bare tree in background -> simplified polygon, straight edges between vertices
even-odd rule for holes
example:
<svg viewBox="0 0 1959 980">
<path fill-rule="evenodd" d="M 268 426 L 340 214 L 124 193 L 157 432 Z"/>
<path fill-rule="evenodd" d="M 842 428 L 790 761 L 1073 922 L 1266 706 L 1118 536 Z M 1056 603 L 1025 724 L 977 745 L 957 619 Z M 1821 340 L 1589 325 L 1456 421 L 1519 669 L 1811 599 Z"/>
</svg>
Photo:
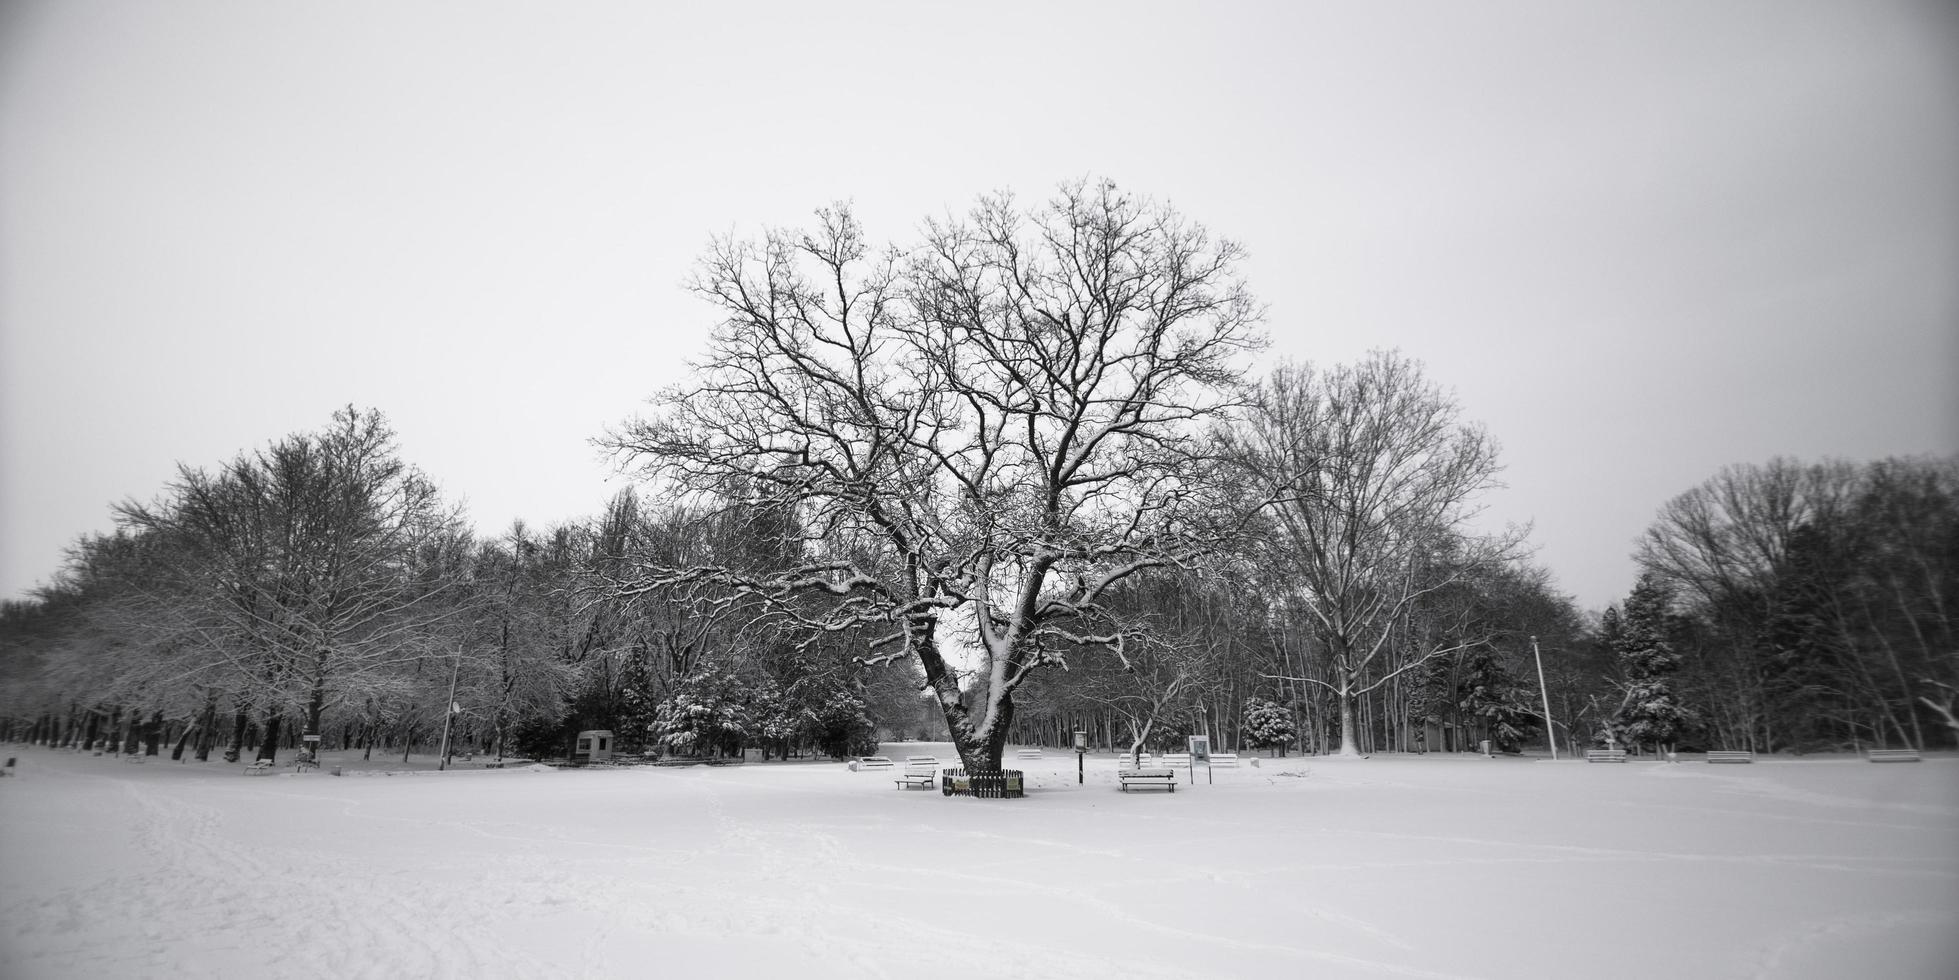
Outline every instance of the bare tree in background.
<svg viewBox="0 0 1959 980">
<path fill-rule="evenodd" d="M 332 699 L 350 697 L 358 683 L 416 655 L 430 625 L 454 614 L 455 609 L 437 599 L 453 585 L 453 577 L 429 572 L 454 566 L 440 552 L 466 544 L 431 484 L 398 458 L 392 431 L 379 412 L 337 411 L 332 425 L 322 433 L 290 436 L 259 452 L 243 454 L 214 472 L 184 467 L 163 498 L 152 504 L 125 503 L 116 510 L 121 525 L 154 538 L 159 570 L 154 607 L 171 613 L 158 626 L 180 626 L 207 651 L 229 658 L 241 681 L 265 692 L 266 734 L 259 757 L 272 758 L 282 713 L 289 705 L 302 708 L 306 734 L 319 734 L 321 716 Z"/>
<path fill-rule="evenodd" d="M 997 770 L 1012 718 L 1014 689 L 1072 645 L 1122 650 L 1122 629 L 1099 601 L 1113 584 L 1201 549 L 1228 512 L 1199 423 L 1237 402 L 1241 355 L 1257 346 L 1259 310 L 1236 273 L 1241 251 L 1163 206 L 1125 194 L 1109 182 L 1065 184 L 1045 205 L 1025 209 L 1008 196 L 982 198 L 965 219 L 928 222 L 922 242 L 907 251 L 874 251 L 847 207 L 823 211 L 813 232 L 771 231 L 759 243 L 718 241 L 704 258 L 693 289 L 726 316 L 694 380 L 658 395 L 652 417 L 631 423 L 604 440 L 627 462 L 682 492 L 792 510 L 798 535 L 788 567 L 646 567 L 615 586 L 620 593 L 712 580 L 767 599 L 806 628 L 825 632 L 877 627 L 871 659 L 916 658 L 967 767 Z"/>
<path fill-rule="evenodd" d="M 1949 687 L 1959 681 L 1959 635 L 1949 611 L 1959 604 L 1959 458 L 1884 459 L 1868 463 L 1774 459 L 1760 465 L 1729 465 L 1701 484 L 1667 502 L 1641 540 L 1636 557 L 1642 567 L 1677 587 L 1698 639 L 1686 648 L 1686 678 L 1722 744 L 1765 751 L 1825 749 L 1891 741 L 1923 747 L 1933 734 L 1926 722 L 1948 725 Z"/>
<path fill-rule="evenodd" d="M 1267 379 L 1241 438 L 1239 459 L 1258 483 L 1278 487 L 1281 499 L 1271 512 L 1271 568 L 1291 583 L 1289 600 L 1305 611 L 1327 649 L 1327 677 L 1291 677 L 1329 689 L 1339 704 L 1342 755 L 1357 755 L 1355 707 L 1359 696 L 1439 656 L 1480 642 L 1459 630 L 1439 630 L 1440 644 L 1402 656 L 1393 668 L 1374 675 L 1369 671 L 1389 648 L 1396 627 L 1421 600 L 1513 556 L 1523 532 L 1481 538 L 1467 533 L 1474 495 L 1497 485 L 1497 448 L 1480 427 L 1460 422 L 1455 401 L 1422 374 L 1419 363 L 1395 353 L 1376 352 L 1358 364 L 1319 372 L 1307 365 L 1282 365 Z"/>
</svg>

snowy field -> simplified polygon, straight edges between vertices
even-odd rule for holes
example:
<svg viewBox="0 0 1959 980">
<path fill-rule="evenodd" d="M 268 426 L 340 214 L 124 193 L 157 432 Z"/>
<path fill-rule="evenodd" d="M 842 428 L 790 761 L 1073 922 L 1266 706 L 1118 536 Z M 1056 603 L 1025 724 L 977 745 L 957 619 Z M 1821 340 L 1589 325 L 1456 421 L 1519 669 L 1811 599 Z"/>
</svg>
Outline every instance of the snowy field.
<svg viewBox="0 0 1959 980">
<path fill-rule="evenodd" d="M 1072 752 L 1017 763 L 1030 777 L 1027 799 L 986 801 L 894 790 L 891 775 L 820 762 L 677 769 L 503 770 L 249 777 L 222 763 L 128 762 L 11 745 L 21 776 L 0 781 L 0 978 L 118 977 L 1024 977 L 1933 978 L 1959 976 L 1959 759 L 1883 766 L 1841 758 L 1716 767 L 1699 762 L 1612 765 L 1466 757 L 1266 760 L 1169 793 L 1118 793 L 1111 756 L 1091 756 L 1080 788 Z M 897 759 L 922 747 L 886 746 Z"/>
</svg>

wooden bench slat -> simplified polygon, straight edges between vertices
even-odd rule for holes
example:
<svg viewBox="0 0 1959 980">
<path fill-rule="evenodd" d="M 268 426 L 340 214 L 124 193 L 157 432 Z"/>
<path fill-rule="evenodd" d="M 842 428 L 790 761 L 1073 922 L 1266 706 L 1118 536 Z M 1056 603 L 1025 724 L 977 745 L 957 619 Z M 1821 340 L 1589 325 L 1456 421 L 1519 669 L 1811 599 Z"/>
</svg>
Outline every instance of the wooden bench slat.
<svg viewBox="0 0 1959 980">
<path fill-rule="evenodd" d="M 1586 755 L 1587 761 L 1592 763 L 1607 762 L 1623 763 L 1627 761 L 1627 754 L 1625 749 L 1588 749 Z"/>
<path fill-rule="evenodd" d="M 1162 786 L 1174 793 L 1177 777 L 1173 771 L 1166 769 L 1130 769 L 1118 773 L 1120 789 L 1125 792 L 1131 785 L 1144 786 Z"/>
<path fill-rule="evenodd" d="M 1707 763 L 1752 763 L 1754 759 L 1754 752 L 1745 750 L 1710 750 L 1707 754 Z"/>
</svg>

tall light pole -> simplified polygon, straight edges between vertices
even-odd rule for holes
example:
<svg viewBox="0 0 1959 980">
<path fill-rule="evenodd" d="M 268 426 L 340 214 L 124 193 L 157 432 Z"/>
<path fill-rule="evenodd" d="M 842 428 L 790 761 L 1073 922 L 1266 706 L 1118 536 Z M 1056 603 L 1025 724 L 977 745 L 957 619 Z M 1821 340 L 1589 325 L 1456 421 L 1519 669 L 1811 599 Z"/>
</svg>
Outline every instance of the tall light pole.
<svg viewBox="0 0 1959 980">
<path fill-rule="evenodd" d="M 1552 756 L 1555 762 L 1559 757 L 1555 738 L 1555 730 L 1550 711 L 1548 693 L 1537 638 L 1534 634 L 1531 640 L 1539 680 L 1547 732 Z"/>
<path fill-rule="evenodd" d="M 449 703 L 445 708 L 445 720 L 439 752 L 438 771 L 446 770 L 452 726 L 457 707 L 455 696 L 463 650 L 459 643 L 449 691 Z"/>
</svg>

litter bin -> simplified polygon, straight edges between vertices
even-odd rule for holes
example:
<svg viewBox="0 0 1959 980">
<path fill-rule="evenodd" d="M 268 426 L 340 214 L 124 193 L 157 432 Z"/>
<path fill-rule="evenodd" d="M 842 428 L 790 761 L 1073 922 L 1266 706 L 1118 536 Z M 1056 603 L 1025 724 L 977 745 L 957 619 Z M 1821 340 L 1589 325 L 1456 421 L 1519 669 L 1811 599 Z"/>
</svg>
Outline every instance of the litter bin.
<svg viewBox="0 0 1959 980">
<path fill-rule="evenodd" d="M 1492 757 L 1491 745 L 1491 741 L 1487 739 L 1479 741 L 1479 749 L 1481 753 L 1487 757 Z"/>
</svg>

